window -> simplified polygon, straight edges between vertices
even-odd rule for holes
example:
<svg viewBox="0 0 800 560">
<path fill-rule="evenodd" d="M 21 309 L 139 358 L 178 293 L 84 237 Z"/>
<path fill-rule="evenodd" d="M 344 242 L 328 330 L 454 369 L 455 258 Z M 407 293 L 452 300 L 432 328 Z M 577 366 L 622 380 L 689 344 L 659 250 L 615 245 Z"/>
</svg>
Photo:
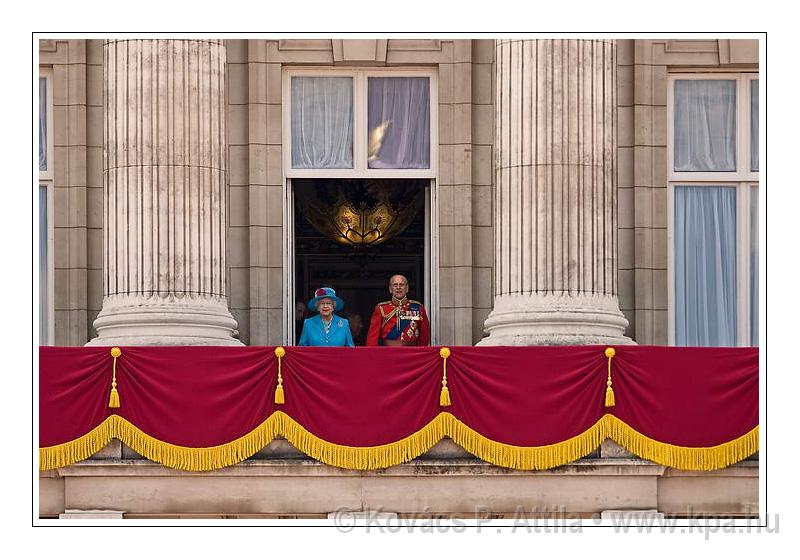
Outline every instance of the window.
<svg viewBox="0 0 800 560">
<path fill-rule="evenodd" d="M 669 82 L 669 169 L 668 174 L 670 210 L 670 342 L 680 346 L 758 346 L 758 74 L 682 74 L 671 76 Z"/>
<path fill-rule="evenodd" d="M 394 185 L 403 184 L 424 188 L 424 244 L 417 255 L 425 265 L 417 286 L 428 309 L 434 309 L 438 298 L 438 243 L 434 241 L 438 233 L 438 205 L 435 186 L 438 170 L 438 71 L 434 69 L 408 68 L 305 68 L 284 69 L 282 88 L 282 165 L 285 182 L 284 201 L 284 263 L 285 301 L 305 300 L 305 271 L 313 266 L 297 264 L 312 253 L 307 246 L 296 241 L 296 232 L 302 231 L 302 224 L 295 224 L 295 196 L 298 190 L 331 179 L 347 180 L 348 189 L 375 179 L 387 180 Z M 292 342 L 295 322 L 295 309 L 288 305 L 284 310 L 284 339 Z M 432 315 L 432 332 L 435 341 L 437 330 L 437 315 L 434 311 Z M 378 255 L 369 265 L 380 269 L 382 256 Z"/>
<path fill-rule="evenodd" d="M 53 180 L 52 87 L 52 69 L 40 69 L 38 87 L 38 114 L 39 121 L 38 134 L 39 138 L 38 149 L 38 157 L 39 179 L 34 188 L 34 205 L 39 209 L 38 216 L 39 265 L 38 271 L 39 283 L 39 341 L 41 345 L 52 344 L 54 323 L 53 318 L 53 254 L 52 250 L 53 240 Z"/>
<path fill-rule="evenodd" d="M 437 122 L 434 71 L 372 69 L 368 70 L 294 69 L 284 73 L 284 145 L 289 147 L 284 153 L 284 168 L 287 177 L 384 177 L 435 178 L 437 161 L 435 129 L 431 124 Z"/>
</svg>

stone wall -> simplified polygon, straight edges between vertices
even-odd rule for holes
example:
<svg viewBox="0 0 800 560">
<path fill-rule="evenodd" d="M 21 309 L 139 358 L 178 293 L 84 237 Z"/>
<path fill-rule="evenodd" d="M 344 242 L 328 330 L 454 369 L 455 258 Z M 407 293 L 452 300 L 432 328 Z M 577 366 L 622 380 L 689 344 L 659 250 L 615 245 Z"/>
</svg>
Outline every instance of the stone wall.
<svg viewBox="0 0 800 560">
<path fill-rule="evenodd" d="M 54 297 L 55 345 L 82 345 L 94 335 L 91 324 L 102 306 L 103 213 L 102 147 L 103 143 L 103 61 L 102 40 L 41 40 L 39 49 L 40 65 L 53 68 L 53 108 L 54 228 Z"/>
</svg>

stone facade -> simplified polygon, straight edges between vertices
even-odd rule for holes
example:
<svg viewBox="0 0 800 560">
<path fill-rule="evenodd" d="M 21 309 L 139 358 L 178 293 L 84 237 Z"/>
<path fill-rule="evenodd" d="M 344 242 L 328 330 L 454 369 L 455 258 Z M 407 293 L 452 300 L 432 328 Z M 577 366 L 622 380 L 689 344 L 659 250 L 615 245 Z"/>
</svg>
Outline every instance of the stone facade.
<svg viewBox="0 0 800 560">
<path fill-rule="evenodd" d="M 315 40 L 237 40 L 224 40 L 226 49 L 228 176 L 226 299 L 243 343 L 265 345 L 285 343 L 285 310 L 284 179 L 282 168 L 282 68 L 311 65 L 337 67 L 368 64 L 406 68 L 424 64 L 438 70 L 439 175 L 436 182 L 437 226 L 433 236 L 438 256 L 437 300 L 432 306 L 437 318 L 437 344 L 475 344 L 485 336 L 484 324 L 493 306 L 496 291 L 495 168 L 495 45 L 493 40 L 404 40 L 370 41 L 339 51 L 347 41 Z M 616 240 L 618 304 L 629 324 L 625 334 L 641 344 L 666 344 L 668 340 L 667 199 L 667 74 L 673 70 L 757 70 L 758 41 L 744 40 L 618 40 L 616 60 L 617 162 Z M 54 341 L 58 345 L 81 345 L 98 336 L 93 324 L 102 307 L 104 288 L 103 191 L 103 42 L 99 40 L 42 40 L 39 64 L 53 70 L 54 199 Z M 353 60 L 361 51 L 371 53 L 371 61 Z"/>
<path fill-rule="evenodd" d="M 431 205 L 431 314 L 435 316 L 434 344 L 471 346 L 483 339 L 500 290 L 497 256 L 506 248 L 500 235 L 497 168 L 498 134 L 509 132 L 498 125 L 497 43 L 493 40 L 441 39 L 338 40 L 320 39 L 230 39 L 219 42 L 224 51 L 224 103 L 227 193 L 215 207 L 226 224 L 217 262 L 225 262 L 217 278 L 242 343 L 250 345 L 285 345 L 289 310 L 287 275 L 286 175 L 284 168 L 284 124 L 283 73 L 287 67 L 343 68 L 383 67 L 436 69 L 437 99 L 438 170 Z M 454 449 L 435 459 L 455 462 L 444 467 L 425 460 L 379 473 L 353 474 L 306 462 L 286 465 L 266 456 L 216 474 L 186 475 L 143 462 L 130 464 L 121 452 L 41 476 L 41 515 L 56 515 L 67 510 L 123 510 L 134 516 L 214 513 L 279 515 L 279 500 L 246 485 L 253 498 L 228 506 L 219 501 L 220 492 L 262 479 L 283 481 L 298 476 L 348 492 L 370 490 L 372 499 L 352 505 L 362 509 L 389 503 L 401 514 L 415 511 L 466 512 L 478 501 L 451 502 L 431 488 L 447 478 L 451 495 L 476 474 L 488 480 L 493 504 L 504 504 L 520 481 L 532 496 L 524 505 L 537 508 L 568 488 L 577 493 L 569 511 L 588 513 L 620 509 L 649 510 L 676 515 L 690 504 L 707 513 L 743 514 L 758 501 L 756 464 L 749 463 L 712 474 L 679 473 L 621 458 L 614 449 L 588 460 L 592 474 L 585 474 L 582 466 L 569 466 L 552 473 L 510 473 L 480 465 Z M 668 265 L 667 94 L 669 72 L 758 71 L 758 42 L 749 40 L 616 40 L 612 113 L 616 112 L 615 175 L 608 208 L 612 263 L 600 267 L 614 287 L 610 313 L 620 317 L 620 333 L 643 345 L 669 343 Z M 107 293 L 103 266 L 110 251 L 103 233 L 113 217 L 104 206 L 104 148 L 112 145 L 104 129 L 107 70 L 103 40 L 49 39 L 40 41 L 40 66 L 52 71 L 53 199 L 53 338 L 48 344 L 80 347 L 99 335 L 94 326 Z M 198 497 L 181 511 L 163 505 L 136 503 L 136 484 L 197 481 Z M 125 507 L 94 498 L 122 480 L 134 485 Z M 596 487 L 597 481 L 611 481 L 598 496 L 617 496 L 591 504 L 579 488 Z M 327 505 L 309 502 L 301 510 L 282 513 L 325 516 Z M 412 499 L 428 493 L 443 500 L 435 503 Z M 443 467 L 452 478 L 439 477 Z M 627 491 L 639 487 L 638 498 Z"/>
</svg>

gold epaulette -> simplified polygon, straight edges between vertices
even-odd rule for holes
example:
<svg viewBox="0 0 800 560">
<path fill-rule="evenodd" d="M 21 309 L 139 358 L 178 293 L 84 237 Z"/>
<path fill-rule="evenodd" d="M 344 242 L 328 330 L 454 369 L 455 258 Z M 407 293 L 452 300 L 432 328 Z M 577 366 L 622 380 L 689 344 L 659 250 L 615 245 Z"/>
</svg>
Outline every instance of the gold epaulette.
<svg viewBox="0 0 800 560">
<path fill-rule="evenodd" d="M 423 304 L 420 302 L 416 300 L 408 299 L 408 302 L 411 303 L 417 304 L 422 306 Z"/>
</svg>

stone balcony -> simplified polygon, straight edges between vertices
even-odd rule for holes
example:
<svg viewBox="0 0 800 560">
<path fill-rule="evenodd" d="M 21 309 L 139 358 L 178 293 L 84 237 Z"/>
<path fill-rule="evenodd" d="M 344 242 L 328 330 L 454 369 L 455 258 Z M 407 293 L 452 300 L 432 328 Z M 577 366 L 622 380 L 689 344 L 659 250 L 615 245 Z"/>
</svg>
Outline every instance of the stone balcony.
<svg viewBox="0 0 800 560">
<path fill-rule="evenodd" d="M 398 517 L 438 516 L 475 518 L 562 517 L 599 518 L 605 511 L 652 512 L 666 516 L 755 516 L 758 511 L 759 462 L 751 459 L 718 471 L 702 472 L 680 471 L 633 457 L 608 457 L 619 452 L 607 443 L 589 457 L 547 471 L 522 471 L 493 466 L 473 457 L 446 438 L 417 459 L 391 468 L 369 471 L 356 471 L 327 466 L 302 454 L 282 439 L 278 439 L 243 463 L 210 472 L 184 472 L 149 462 L 116 440 L 89 460 L 40 474 L 40 516 L 47 517 L 67 516 L 97 518 L 99 510 L 111 510 L 126 518 L 190 518 L 215 517 L 238 518 L 326 518 L 336 511 L 379 512 Z"/>
</svg>

